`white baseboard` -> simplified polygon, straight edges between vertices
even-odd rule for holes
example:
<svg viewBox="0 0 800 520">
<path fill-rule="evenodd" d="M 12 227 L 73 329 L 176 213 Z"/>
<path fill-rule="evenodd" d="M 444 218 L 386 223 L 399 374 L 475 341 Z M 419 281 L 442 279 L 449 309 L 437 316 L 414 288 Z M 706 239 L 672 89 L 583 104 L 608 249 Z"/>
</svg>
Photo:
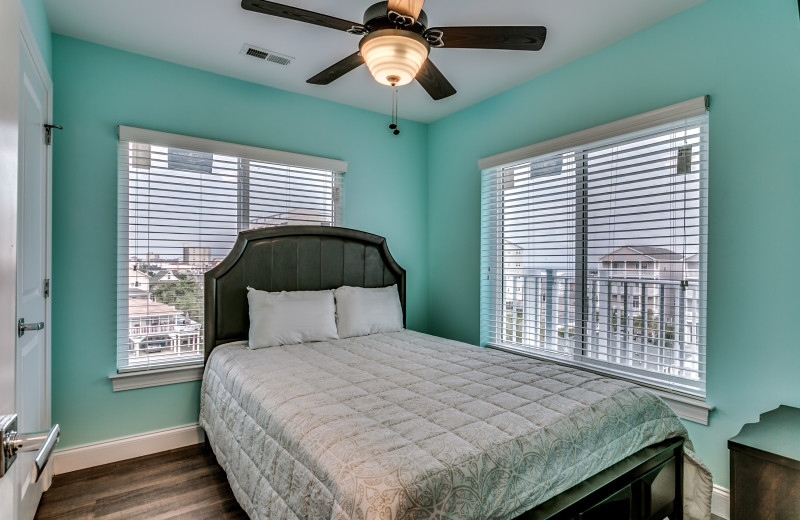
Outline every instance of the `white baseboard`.
<svg viewBox="0 0 800 520">
<path fill-rule="evenodd" d="M 58 450 L 53 454 L 53 469 L 55 474 L 60 474 L 151 454 L 205 442 L 205 435 L 203 429 L 197 424 L 187 425 L 160 430 Z"/>
<path fill-rule="evenodd" d="M 727 489 L 717 485 L 713 485 L 711 509 L 712 513 L 726 520 L 730 519 L 730 491 Z"/>
</svg>

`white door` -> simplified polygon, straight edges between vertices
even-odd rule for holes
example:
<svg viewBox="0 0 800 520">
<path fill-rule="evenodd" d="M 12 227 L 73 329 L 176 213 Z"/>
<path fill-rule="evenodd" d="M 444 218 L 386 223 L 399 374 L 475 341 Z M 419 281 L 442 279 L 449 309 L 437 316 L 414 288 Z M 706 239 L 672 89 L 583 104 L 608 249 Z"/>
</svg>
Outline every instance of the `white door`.
<svg viewBox="0 0 800 520">
<path fill-rule="evenodd" d="M 45 126 L 49 121 L 49 79 L 38 70 L 34 58 L 39 52 L 24 36 L 20 46 L 20 104 L 17 255 L 17 318 L 29 326 L 43 324 L 42 330 L 29 330 L 18 336 L 16 346 L 16 407 L 19 432 L 34 432 L 50 428 L 49 291 L 49 157 Z M 19 453 L 15 462 L 17 478 L 18 520 L 29 520 L 33 518 L 42 493 L 49 485 L 52 473 L 52 465 L 38 481 L 34 463 L 35 451 Z"/>
</svg>

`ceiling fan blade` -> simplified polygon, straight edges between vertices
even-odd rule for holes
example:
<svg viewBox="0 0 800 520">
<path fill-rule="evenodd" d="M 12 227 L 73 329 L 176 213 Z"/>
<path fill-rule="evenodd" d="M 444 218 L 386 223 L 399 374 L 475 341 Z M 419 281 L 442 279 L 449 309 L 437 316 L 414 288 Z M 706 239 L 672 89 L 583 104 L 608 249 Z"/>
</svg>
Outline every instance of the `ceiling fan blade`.
<svg viewBox="0 0 800 520">
<path fill-rule="evenodd" d="M 433 63 L 428 58 L 416 76 L 416 79 L 431 97 L 435 100 L 443 99 L 453 95 L 458 91 L 454 88 L 450 83 Z"/>
<path fill-rule="evenodd" d="M 319 85 L 327 85 L 344 75 L 364 64 L 364 62 L 359 52 L 355 53 L 345 58 L 314 76 L 306 81 L 307 83 Z"/>
<path fill-rule="evenodd" d="M 397 12 L 402 15 L 414 17 L 415 21 L 418 18 L 424 4 L 424 0 L 388 0 L 388 10 Z"/>
<path fill-rule="evenodd" d="M 290 6 L 264 0 L 242 0 L 241 5 L 243 9 L 269 15 L 280 17 L 339 30 L 346 31 L 354 26 L 361 25 L 349 21 L 318 13 Z"/>
<path fill-rule="evenodd" d="M 536 51 L 540 50 L 545 42 L 547 31 L 546 27 L 538 26 L 485 26 L 483 27 L 462 27 L 434 28 L 444 33 L 442 39 L 446 48 L 502 49 Z"/>
</svg>

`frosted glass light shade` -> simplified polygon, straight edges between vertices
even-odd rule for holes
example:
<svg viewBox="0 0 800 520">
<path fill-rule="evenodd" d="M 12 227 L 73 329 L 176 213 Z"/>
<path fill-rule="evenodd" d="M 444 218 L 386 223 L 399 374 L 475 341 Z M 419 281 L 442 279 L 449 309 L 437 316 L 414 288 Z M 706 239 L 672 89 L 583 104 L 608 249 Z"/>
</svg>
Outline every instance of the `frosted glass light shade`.
<svg viewBox="0 0 800 520">
<path fill-rule="evenodd" d="M 400 86 L 410 83 L 419 71 L 427 58 L 429 50 L 428 46 L 415 38 L 403 35 L 393 34 L 388 34 L 365 38 L 361 46 L 361 54 L 370 72 L 379 83 L 390 86 L 393 82 L 387 78 L 397 77 L 396 85 Z"/>
</svg>

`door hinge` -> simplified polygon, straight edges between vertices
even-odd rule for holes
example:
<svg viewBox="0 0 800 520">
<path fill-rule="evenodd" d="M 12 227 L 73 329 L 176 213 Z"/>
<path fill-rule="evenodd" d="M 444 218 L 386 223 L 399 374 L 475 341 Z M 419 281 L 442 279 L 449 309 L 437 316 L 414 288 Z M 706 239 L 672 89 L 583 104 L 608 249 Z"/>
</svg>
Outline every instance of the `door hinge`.
<svg viewBox="0 0 800 520">
<path fill-rule="evenodd" d="M 49 124 L 44 124 L 45 131 L 46 135 L 46 144 L 51 146 L 52 142 L 52 130 L 54 129 L 63 130 L 63 127 L 61 126 Z"/>
<path fill-rule="evenodd" d="M 50 279 L 44 279 L 43 290 L 44 294 L 44 298 L 49 298 L 50 296 Z"/>
</svg>

